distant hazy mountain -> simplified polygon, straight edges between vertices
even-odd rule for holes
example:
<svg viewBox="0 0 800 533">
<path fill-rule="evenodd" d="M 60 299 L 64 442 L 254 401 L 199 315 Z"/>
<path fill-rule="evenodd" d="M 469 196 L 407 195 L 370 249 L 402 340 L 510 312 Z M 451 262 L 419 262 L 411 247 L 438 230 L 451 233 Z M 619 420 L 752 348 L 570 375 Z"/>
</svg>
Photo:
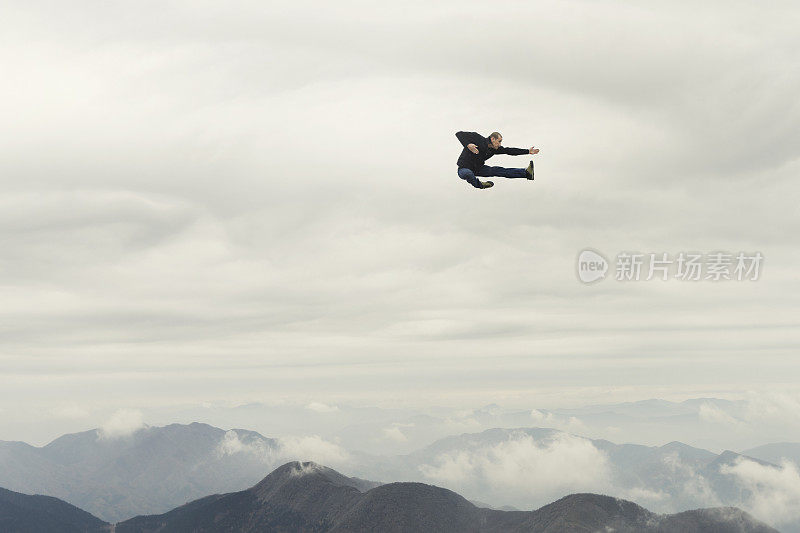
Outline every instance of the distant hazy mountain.
<svg viewBox="0 0 800 533">
<path fill-rule="evenodd" d="M 203 424 L 196 423 L 188 425 L 175 424 L 163 427 L 146 427 L 124 437 L 110 438 L 95 430 L 63 436 L 40 448 L 17 442 L 0 442 L 0 485 L 19 492 L 46 494 L 63 499 L 109 521 L 115 521 L 145 513 L 159 513 L 210 493 L 239 490 L 255 483 L 275 466 L 269 459 L 276 446 L 275 441 L 254 432 L 243 430 L 226 431 Z"/>
<path fill-rule="evenodd" d="M 659 399 L 652 399 L 612 404 L 600 404 L 568 409 L 562 408 L 553 411 L 563 414 L 584 415 L 606 413 L 612 413 L 640 418 L 665 418 L 698 413 L 699 407 L 710 405 L 730 413 L 737 413 L 741 411 L 743 402 L 712 398 L 696 398 L 679 402 L 675 402 Z"/>
<path fill-rule="evenodd" d="M 674 441 L 659 447 L 634 444 L 616 444 L 606 440 L 584 438 L 553 429 L 541 428 L 524 428 L 506 429 L 496 428 L 477 433 L 467 433 L 442 439 L 408 455 L 391 457 L 365 456 L 353 468 L 354 474 L 372 479 L 388 479 L 439 483 L 461 492 L 471 499 L 490 502 L 494 505 L 510 504 L 520 508 L 532 508 L 561 496 L 546 487 L 536 494 L 519 496 L 516 500 L 509 499 L 508 493 L 498 495 L 495 488 L 483 478 L 479 466 L 491 468 L 495 459 L 501 464 L 508 451 L 503 444 L 528 439 L 539 449 L 556 449 L 560 437 L 589 442 L 598 455 L 608 459 L 608 476 L 602 488 L 621 494 L 641 494 L 641 498 L 651 497 L 648 503 L 660 512 L 672 512 L 700 507 L 712 500 L 721 505 L 737 505 L 749 496 L 731 475 L 721 471 L 722 465 L 731 465 L 741 457 L 763 465 L 777 467 L 767 462 L 728 451 L 718 454 Z M 443 472 L 441 478 L 431 474 L 440 464 Z M 562 471 L 566 474 L 574 465 L 565 463 Z M 454 469 L 464 468 L 465 475 L 454 475 Z M 520 455 L 519 460 L 524 462 L 530 456 Z"/>
<path fill-rule="evenodd" d="M 613 531 L 619 533 L 698 533 L 712 531 L 716 533 L 773 533 L 777 532 L 739 509 L 725 508 L 693 510 L 674 515 L 657 515 L 631 502 L 597 494 L 573 494 L 534 511 L 502 511 L 477 507 L 456 493 L 433 485 L 409 482 L 391 483 L 368 489 L 362 481 L 346 477 L 331 469 L 311 462 L 292 462 L 279 467 L 259 483 L 248 490 L 200 499 L 161 515 L 139 517 L 117 524 L 116 533 L 222 532 L 305 531 L 340 533 L 349 532 L 393 532 L 436 533 L 505 532 L 552 533 L 568 531 Z"/>
<path fill-rule="evenodd" d="M 745 450 L 741 453 L 775 464 L 780 464 L 782 460 L 788 460 L 792 462 L 797 466 L 800 466 L 800 443 L 790 443 L 772 443 Z"/>
<path fill-rule="evenodd" d="M 109 525 L 93 515 L 54 497 L 23 494 L 0 488 L 0 531 L 7 533 L 92 533 L 109 531 Z"/>
<path fill-rule="evenodd" d="M 466 432 L 478 432 L 497 427 L 547 427 L 617 442 L 634 442 L 653 446 L 671 441 L 686 442 L 696 447 L 717 451 L 724 449 L 743 450 L 769 442 L 800 441 L 800 419 L 792 415 L 791 404 L 781 403 L 768 395 L 736 400 L 713 398 L 696 398 L 678 402 L 658 399 L 563 408 L 552 406 L 506 407 L 494 404 L 473 408 L 436 406 L 430 405 L 422 409 L 365 407 L 343 403 L 336 404 L 277 402 L 240 405 L 213 404 L 149 407 L 140 408 L 144 420 L 195 420 L 219 427 L 247 428 L 270 436 L 307 435 L 312 434 L 337 443 L 347 450 L 385 455 L 408 454 L 438 439 Z M 23 440 L 40 442 L 59 428 L 70 428 L 64 420 L 50 418 L 44 423 L 28 423 L 29 429 L 23 432 L 7 430 L 2 438 L 24 434 Z M 111 411 L 91 415 L 93 422 L 108 419 Z"/>
<path fill-rule="evenodd" d="M 571 408 L 508 408 L 494 404 L 471 409 L 430 406 L 424 409 L 390 409 L 349 405 L 301 404 L 251 404 L 227 407 L 223 405 L 185 406 L 180 408 L 144 409 L 144 418 L 151 420 L 197 420 L 219 427 L 242 427 L 258 431 L 265 435 L 301 435 L 311 433 L 338 443 L 347 450 L 386 455 L 410 453 L 438 439 L 465 432 L 478 432 L 497 427 L 550 427 L 618 442 L 636 442 L 650 445 L 676 440 L 707 449 L 742 449 L 766 442 L 789 439 L 792 434 L 800 435 L 800 427 L 792 433 L 785 423 L 772 424 L 748 414 L 747 402 L 707 398 L 699 398 L 680 402 L 673 402 L 659 399 Z M 758 424 L 755 432 L 730 431 L 729 423 L 735 424 L 737 420 Z"/>
</svg>

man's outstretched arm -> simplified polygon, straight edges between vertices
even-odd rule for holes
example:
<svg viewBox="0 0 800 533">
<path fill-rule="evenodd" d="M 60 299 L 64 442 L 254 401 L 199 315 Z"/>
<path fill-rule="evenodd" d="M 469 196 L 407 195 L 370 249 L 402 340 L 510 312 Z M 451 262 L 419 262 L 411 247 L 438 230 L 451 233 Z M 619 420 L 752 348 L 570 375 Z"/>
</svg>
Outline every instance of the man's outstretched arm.
<svg viewBox="0 0 800 533">
<path fill-rule="evenodd" d="M 496 153 L 501 154 L 514 155 L 535 154 L 539 152 L 539 149 L 532 147 L 529 149 L 506 147 L 500 146 L 496 151 Z"/>
<path fill-rule="evenodd" d="M 466 147 L 470 144 L 477 144 L 483 141 L 484 137 L 476 132 L 470 132 L 460 131 L 455 134 L 459 141 L 461 142 L 462 146 Z"/>
</svg>

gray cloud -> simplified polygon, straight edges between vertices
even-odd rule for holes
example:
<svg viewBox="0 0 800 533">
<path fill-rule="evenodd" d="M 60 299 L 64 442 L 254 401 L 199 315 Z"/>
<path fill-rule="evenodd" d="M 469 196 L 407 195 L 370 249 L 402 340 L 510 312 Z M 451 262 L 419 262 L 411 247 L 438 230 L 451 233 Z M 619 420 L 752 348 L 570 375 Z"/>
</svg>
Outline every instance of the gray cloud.
<svg viewBox="0 0 800 533">
<path fill-rule="evenodd" d="M 366 397 L 452 394 L 451 398 L 536 394 L 546 388 L 634 387 L 645 391 L 768 388 L 794 369 L 789 355 L 797 344 L 796 215 L 798 137 L 796 8 L 789 3 L 756 9 L 746 3 L 654 7 L 578 2 L 505 3 L 487 17 L 485 2 L 387 7 L 365 2 L 263 4 L 85 2 L 78 6 L 20 2 L 4 16 L 0 105 L 7 126 L 0 135 L 2 321 L 3 401 L 36 395 L 53 384 L 99 402 L 105 387 L 125 395 L 120 406 L 137 405 L 143 380 L 154 403 L 314 392 L 327 404 L 343 393 Z M 575 255 L 588 245 L 610 255 L 620 252 L 761 251 L 766 259 L 763 280 L 745 284 L 616 283 L 584 288 L 573 275 Z M 535 183 L 501 182 L 491 191 L 472 191 L 455 174 L 456 130 L 502 131 L 509 145 L 542 146 Z M 523 166 L 528 159 L 497 158 L 498 164 Z"/>
</svg>

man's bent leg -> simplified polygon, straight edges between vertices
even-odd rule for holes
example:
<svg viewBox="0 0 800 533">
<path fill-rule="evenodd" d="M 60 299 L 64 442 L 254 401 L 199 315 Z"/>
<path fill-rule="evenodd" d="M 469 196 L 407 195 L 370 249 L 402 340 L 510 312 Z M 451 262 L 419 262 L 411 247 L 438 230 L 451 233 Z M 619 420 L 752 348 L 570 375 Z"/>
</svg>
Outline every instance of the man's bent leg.
<svg viewBox="0 0 800 533">
<path fill-rule="evenodd" d="M 489 177 L 493 176 L 509 178 L 527 178 L 527 171 L 523 168 L 508 168 L 492 166 L 492 167 L 484 165 L 479 167 L 475 173 L 478 176 L 485 177 Z"/>
<path fill-rule="evenodd" d="M 458 168 L 458 175 L 460 178 L 465 180 L 475 187 L 481 189 L 483 188 L 480 182 L 473 171 L 467 168 Z"/>
</svg>

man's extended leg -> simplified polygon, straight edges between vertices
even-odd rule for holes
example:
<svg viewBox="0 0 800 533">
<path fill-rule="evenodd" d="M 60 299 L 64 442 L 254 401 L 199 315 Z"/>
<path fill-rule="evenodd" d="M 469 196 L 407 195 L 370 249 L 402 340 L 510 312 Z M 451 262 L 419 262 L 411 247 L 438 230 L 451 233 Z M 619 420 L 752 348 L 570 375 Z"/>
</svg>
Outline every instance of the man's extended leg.
<svg viewBox="0 0 800 533">
<path fill-rule="evenodd" d="M 484 183 L 479 180 L 478 179 L 473 171 L 467 168 L 458 168 L 458 175 L 460 178 L 465 180 L 475 187 L 480 189 L 487 188 Z M 490 181 L 486 183 L 491 183 Z"/>
<path fill-rule="evenodd" d="M 509 178 L 527 178 L 528 174 L 524 168 L 508 168 L 484 165 L 479 167 L 475 173 L 477 176 L 486 177 L 495 176 Z"/>
</svg>

